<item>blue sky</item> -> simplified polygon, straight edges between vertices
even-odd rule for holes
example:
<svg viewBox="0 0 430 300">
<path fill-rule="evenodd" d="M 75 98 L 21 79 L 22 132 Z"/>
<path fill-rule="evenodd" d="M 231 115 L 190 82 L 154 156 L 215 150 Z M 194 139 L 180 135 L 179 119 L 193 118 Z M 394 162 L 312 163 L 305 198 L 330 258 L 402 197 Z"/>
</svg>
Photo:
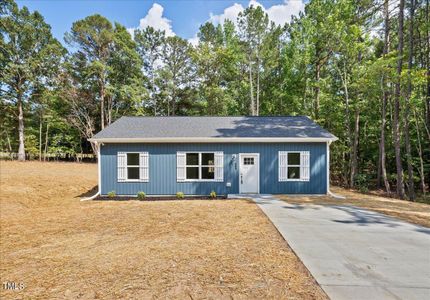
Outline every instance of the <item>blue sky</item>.
<svg viewBox="0 0 430 300">
<path fill-rule="evenodd" d="M 238 13 L 251 4 L 260 5 L 265 9 L 271 20 L 280 24 L 290 20 L 291 15 L 297 15 L 304 6 L 302 0 L 292 0 L 248 1 L 226 1 L 222 0 L 212 1 L 173 0 L 167 1 L 101 0 L 29 0 L 17 2 L 20 7 L 27 6 L 31 11 L 37 10 L 44 16 L 47 23 L 51 25 L 54 36 L 62 42 L 65 32 L 70 30 L 73 22 L 96 13 L 103 15 L 113 22 L 118 22 L 130 29 L 144 27 L 149 25 L 159 29 L 164 29 L 170 35 L 177 35 L 193 41 L 200 25 L 209 20 L 215 23 L 221 23 L 226 19 L 235 19 Z"/>
</svg>

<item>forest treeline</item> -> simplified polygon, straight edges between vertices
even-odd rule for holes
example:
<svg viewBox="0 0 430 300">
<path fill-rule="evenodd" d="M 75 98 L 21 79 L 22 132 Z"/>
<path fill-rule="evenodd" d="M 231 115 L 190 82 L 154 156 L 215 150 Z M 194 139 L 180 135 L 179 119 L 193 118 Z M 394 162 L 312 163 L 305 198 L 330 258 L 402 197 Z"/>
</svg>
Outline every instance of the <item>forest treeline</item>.
<svg viewBox="0 0 430 300">
<path fill-rule="evenodd" d="M 343 185 L 362 188 L 381 187 L 388 193 L 413 200 L 417 193 L 425 194 L 430 179 L 430 43 L 429 0 L 310 0 L 304 11 L 283 26 L 275 25 L 260 7 L 249 7 L 240 14 L 235 22 L 227 21 L 221 25 L 206 23 L 199 28 L 197 46 L 178 36 L 166 36 L 164 32 L 149 27 L 136 30 L 131 35 L 122 24 L 113 23 L 101 15 L 93 15 L 74 22 L 61 43 L 52 36 L 51 29 L 40 13 L 19 7 L 11 0 L 0 3 L 0 24 L 1 150 L 9 152 L 17 152 L 20 159 L 25 160 L 25 152 L 41 156 L 50 153 L 85 153 L 94 150 L 86 140 L 123 115 L 159 116 L 194 115 L 307 115 L 340 138 L 332 144 L 331 159 L 332 179 Z"/>
</svg>

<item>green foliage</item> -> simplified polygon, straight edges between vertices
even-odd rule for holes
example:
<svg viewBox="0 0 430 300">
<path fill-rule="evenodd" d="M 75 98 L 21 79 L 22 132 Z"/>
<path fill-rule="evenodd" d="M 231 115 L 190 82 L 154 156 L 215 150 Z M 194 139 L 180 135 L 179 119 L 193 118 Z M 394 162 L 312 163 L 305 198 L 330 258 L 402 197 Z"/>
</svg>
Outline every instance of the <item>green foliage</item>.
<svg viewBox="0 0 430 300">
<path fill-rule="evenodd" d="M 176 194 L 176 198 L 179 199 L 183 199 L 185 196 L 186 195 L 182 192 L 177 192 Z"/>
<path fill-rule="evenodd" d="M 146 196 L 145 192 L 141 191 L 140 190 L 137 194 L 137 198 L 140 200 L 144 200 L 146 197 Z"/>
<path fill-rule="evenodd" d="M 108 197 L 112 199 L 116 197 L 116 192 L 115 191 L 111 191 L 107 193 Z"/>
<path fill-rule="evenodd" d="M 124 26 L 117 23 L 113 24 L 103 16 L 96 14 L 75 22 L 72 26 L 71 31 L 66 34 L 65 39 L 68 44 L 79 50 L 69 56 L 66 64 L 67 72 L 67 77 L 66 85 L 63 89 L 63 96 L 69 100 L 70 106 L 69 120 L 82 134 L 84 138 L 90 138 L 99 130 L 124 114 L 135 114 L 141 107 L 140 100 L 147 94 L 140 82 L 142 81 L 141 66 L 141 59 L 136 50 L 136 45 Z"/>
<path fill-rule="evenodd" d="M 368 175 L 364 174 L 357 174 L 354 179 L 356 187 L 357 187 L 359 191 L 364 193 L 368 192 L 369 188 L 369 180 Z"/>
<path fill-rule="evenodd" d="M 215 191 L 211 191 L 209 195 L 210 197 L 210 198 L 214 199 L 218 196 L 217 195 Z"/>
<path fill-rule="evenodd" d="M 374 179 L 378 177 L 382 119 L 381 115 L 383 94 L 388 94 L 384 129 L 387 178 L 392 188 L 397 182 L 393 134 L 395 104 L 392 87 L 400 80 L 401 94 L 399 102 L 402 158 L 406 148 L 405 129 L 408 122 L 412 158 L 400 161 L 406 166 L 410 161 L 417 185 L 428 186 L 430 167 L 430 141 L 428 132 L 430 127 L 428 56 L 429 50 L 424 38 L 428 32 L 428 14 L 424 1 L 415 1 L 414 16 L 410 10 L 410 3 L 406 2 L 403 72 L 397 75 L 398 16 L 389 15 L 389 52 L 383 55 L 384 43 L 382 9 L 381 3 L 373 0 L 360 1 L 344 0 L 327 1 L 313 0 L 307 2 L 304 11 L 285 24 L 275 25 L 260 6 L 251 6 L 242 11 L 235 22 L 227 20 L 222 24 L 205 23 L 199 29 L 197 43 L 192 45 L 180 36 L 167 37 L 165 32 L 148 27 L 134 31 L 134 40 L 124 27 L 97 14 L 75 21 L 65 37 L 70 53 L 52 36 L 50 27 L 39 13 L 20 8 L 12 0 L 0 1 L 0 84 L 1 88 L 0 107 L 0 146 L 2 151 L 18 152 L 20 131 L 24 135 L 25 149 L 30 154 L 76 153 L 94 151 L 86 140 L 122 115 L 273 115 L 308 115 L 340 139 L 331 145 L 331 180 L 338 184 L 362 186 L 360 176 Z M 19 106 L 23 109 L 23 122 L 18 122 Z M 408 31 L 412 16 L 414 23 L 412 34 Z M 410 68 L 406 58 L 412 53 L 412 64 Z M 408 49 L 412 38 L 415 43 Z"/>
<path fill-rule="evenodd" d="M 19 144 L 21 154 L 24 155 L 25 141 L 34 139 L 25 137 L 25 124 L 24 120 L 27 114 L 31 113 L 31 108 L 39 105 L 40 97 L 36 96 L 47 90 L 52 89 L 55 84 L 55 79 L 65 50 L 57 40 L 52 37 L 50 26 L 46 24 L 42 15 L 36 11 L 32 13 L 24 6 L 21 10 L 12 0 L 7 0 L 0 3 L 1 18 L 0 23 L 0 67 L 1 71 L 0 84 L 2 96 L 0 101 L 10 115 L 1 120 L 2 125 L 7 125 L 13 118 L 19 123 L 17 127 L 21 137 Z M 13 134 L 9 125 L 4 130 L 7 139 Z M 27 151 L 34 151 L 32 144 Z M 12 147 L 9 139 L 8 146 Z"/>
</svg>

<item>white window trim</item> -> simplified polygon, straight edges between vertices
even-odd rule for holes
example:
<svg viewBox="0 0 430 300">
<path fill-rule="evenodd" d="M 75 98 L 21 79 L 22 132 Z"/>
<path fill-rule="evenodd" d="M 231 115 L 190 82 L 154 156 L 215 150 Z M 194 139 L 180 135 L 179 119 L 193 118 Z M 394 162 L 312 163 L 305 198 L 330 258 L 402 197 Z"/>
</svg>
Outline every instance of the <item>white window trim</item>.
<svg viewBox="0 0 430 300">
<path fill-rule="evenodd" d="M 286 180 L 284 181 L 302 181 L 301 178 L 302 175 L 301 172 L 302 163 L 301 158 L 301 151 L 286 151 L 287 155 L 286 162 Z M 288 157 L 290 153 L 298 154 L 299 155 L 299 159 L 300 161 L 299 165 L 290 165 L 288 161 Z M 288 178 L 288 168 L 290 167 L 298 167 L 299 169 L 299 178 Z"/>
<path fill-rule="evenodd" d="M 309 167 L 310 162 L 309 158 L 310 154 L 310 151 L 278 151 L 278 163 L 279 167 L 278 182 L 310 182 L 310 165 Z M 288 157 L 290 153 L 299 154 L 300 156 L 300 165 L 294 164 L 288 164 Z M 288 168 L 293 167 L 299 168 L 299 178 L 288 178 Z M 281 155 L 285 155 L 285 165 L 281 166 Z M 281 178 L 281 167 L 284 172 L 286 177 Z M 307 154 L 307 160 L 303 161 L 303 154 Z M 307 169 L 307 172 L 303 173 L 305 169 Z"/>
<path fill-rule="evenodd" d="M 184 164 L 185 172 L 185 179 L 181 182 L 219 182 L 216 178 L 215 169 L 215 160 L 216 152 L 218 151 L 182 151 L 185 155 L 185 166 Z M 201 179 L 201 168 L 203 167 L 213 167 L 214 169 L 214 179 Z M 201 165 L 201 161 L 202 153 L 210 153 L 214 155 L 214 165 Z M 187 179 L 186 176 L 187 167 L 198 167 L 199 171 L 199 179 Z M 198 154 L 199 164 L 200 165 L 187 165 L 186 158 L 187 154 Z"/>
<path fill-rule="evenodd" d="M 139 168 L 139 178 L 140 176 L 140 167 L 141 169 L 140 162 L 140 154 L 145 152 L 148 153 L 148 164 L 147 168 L 149 173 L 149 153 L 145 151 L 123 151 L 121 152 L 125 153 L 125 163 L 126 161 L 125 168 L 125 180 L 119 181 L 117 182 L 149 182 L 149 175 L 147 180 L 141 179 L 143 178 L 135 179 L 128 179 L 128 167 L 135 167 Z M 127 154 L 133 154 L 131 153 L 135 153 L 139 154 L 139 164 L 137 165 L 128 165 L 127 160 Z"/>
</svg>

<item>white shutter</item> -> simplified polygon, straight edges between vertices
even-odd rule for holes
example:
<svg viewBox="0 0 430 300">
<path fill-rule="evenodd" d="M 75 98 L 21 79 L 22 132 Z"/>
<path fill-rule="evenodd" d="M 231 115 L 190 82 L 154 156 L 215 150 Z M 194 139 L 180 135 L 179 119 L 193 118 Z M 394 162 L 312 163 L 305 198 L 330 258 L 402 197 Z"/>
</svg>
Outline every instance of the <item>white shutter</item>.
<svg viewBox="0 0 430 300">
<path fill-rule="evenodd" d="M 278 154 L 278 182 L 287 181 L 287 159 L 288 153 L 285 151 L 279 151 Z"/>
<path fill-rule="evenodd" d="M 308 151 L 301 151 L 300 154 L 300 180 L 303 181 L 309 181 L 310 179 L 310 152 Z"/>
<path fill-rule="evenodd" d="M 223 182 L 223 176 L 224 170 L 223 172 L 224 162 L 224 156 L 223 152 L 215 152 L 215 180 L 218 181 Z"/>
<path fill-rule="evenodd" d="M 139 154 L 139 165 L 140 181 L 143 182 L 148 182 L 149 180 L 149 153 L 147 152 L 142 152 L 140 153 Z"/>
<path fill-rule="evenodd" d="M 126 181 L 126 163 L 127 165 L 126 158 L 127 160 L 126 153 L 124 152 L 118 152 L 117 155 L 117 174 L 118 182 L 122 182 Z"/>
<path fill-rule="evenodd" d="M 185 181 L 186 177 L 186 166 L 185 168 L 186 162 L 186 153 L 184 152 L 177 152 L 177 182 L 181 182 Z"/>
</svg>

